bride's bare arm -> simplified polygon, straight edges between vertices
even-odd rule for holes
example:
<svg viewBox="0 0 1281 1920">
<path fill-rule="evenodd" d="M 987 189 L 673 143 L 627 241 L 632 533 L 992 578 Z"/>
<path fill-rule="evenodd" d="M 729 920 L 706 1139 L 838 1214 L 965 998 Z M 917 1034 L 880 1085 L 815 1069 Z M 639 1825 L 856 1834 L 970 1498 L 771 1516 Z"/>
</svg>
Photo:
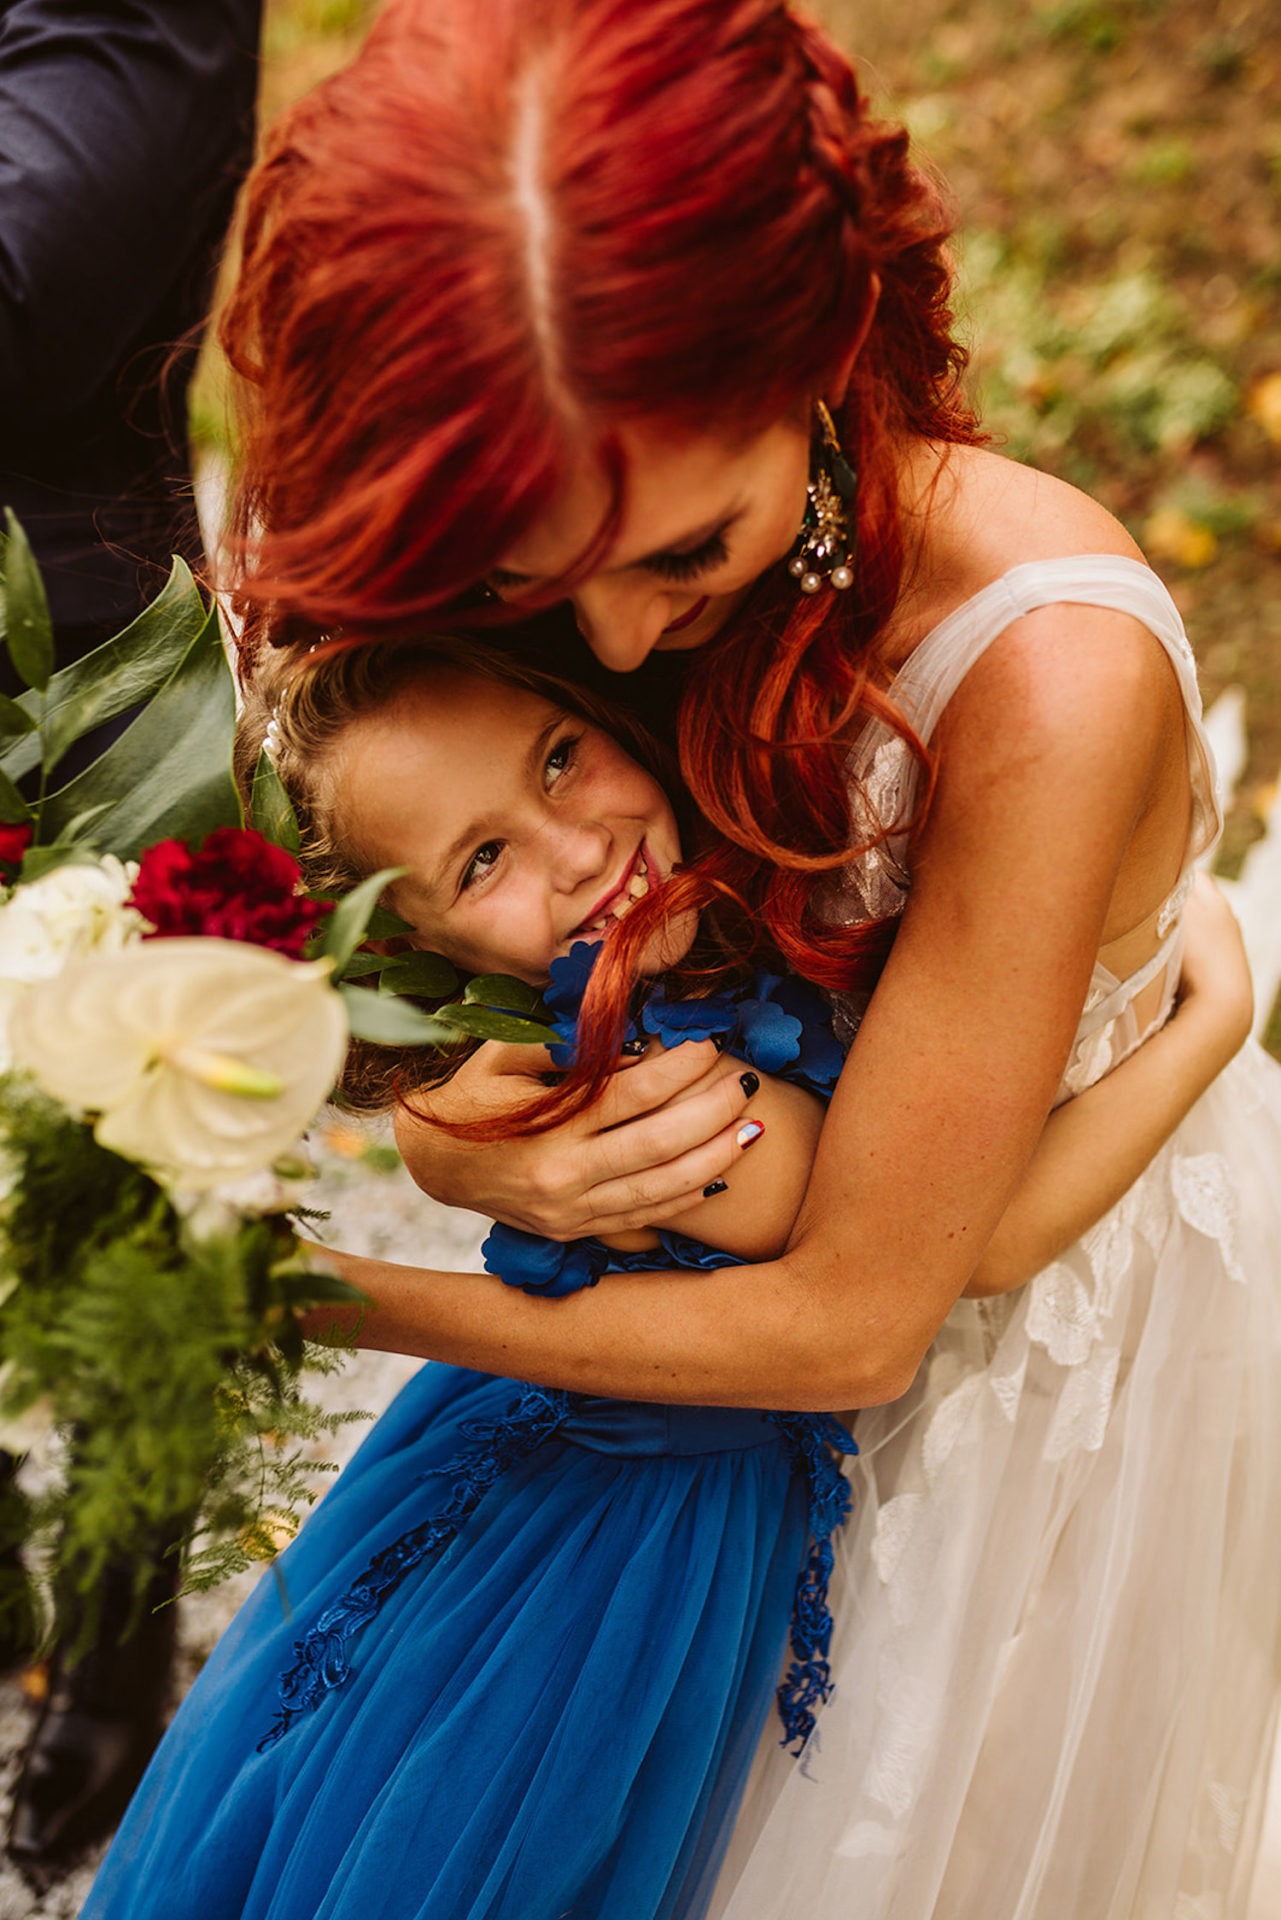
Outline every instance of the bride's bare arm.
<svg viewBox="0 0 1281 1920">
<path fill-rule="evenodd" d="M 1131 622 L 1096 610 L 1054 608 L 1017 623 L 972 671 L 944 717 L 937 791 L 916 859 L 913 893 L 901 931 L 829 1110 L 796 1233 L 782 1258 L 713 1274 L 618 1276 L 607 1286 L 548 1304 L 497 1282 L 352 1261 L 338 1263 L 372 1297 L 363 1340 L 570 1388 L 654 1400 L 807 1408 L 872 1404 L 901 1394 L 951 1305 L 969 1282 L 1034 1153 L 1073 1038 L 1125 854 L 1169 774 L 1172 731 L 1183 722 L 1169 667 L 1156 642 L 1136 640 Z"/>
</svg>

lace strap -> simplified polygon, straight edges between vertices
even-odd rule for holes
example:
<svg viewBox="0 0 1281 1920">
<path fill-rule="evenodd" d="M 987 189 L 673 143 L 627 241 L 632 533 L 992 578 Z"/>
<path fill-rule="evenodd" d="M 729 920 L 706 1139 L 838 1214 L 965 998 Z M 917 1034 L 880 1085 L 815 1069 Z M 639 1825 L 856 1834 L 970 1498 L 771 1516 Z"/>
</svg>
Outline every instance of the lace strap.
<svg viewBox="0 0 1281 1920">
<path fill-rule="evenodd" d="M 1157 977 L 1173 958 L 1180 938 L 1180 929 L 1176 927 L 1161 944 L 1151 957 L 1134 973 L 1130 975 L 1103 999 L 1085 1011 L 1078 1026 L 1076 1037 L 1077 1044 L 1104 1027 L 1113 1020 Z"/>
</svg>

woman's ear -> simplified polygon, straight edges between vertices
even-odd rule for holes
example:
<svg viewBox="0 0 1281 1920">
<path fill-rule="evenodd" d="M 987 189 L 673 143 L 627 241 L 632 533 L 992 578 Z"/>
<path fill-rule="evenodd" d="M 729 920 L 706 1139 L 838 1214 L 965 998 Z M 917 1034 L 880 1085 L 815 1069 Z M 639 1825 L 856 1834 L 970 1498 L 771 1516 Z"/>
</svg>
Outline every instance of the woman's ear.
<svg viewBox="0 0 1281 1920">
<path fill-rule="evenodd" d="M 873 273 L 870 278 L 867 304 L 856 334 L 847 347 L 837 368 L 824 390 L 823 398 L 832 410 L 839 409 L 845 399 L 857 360 L 865 345 L 878 309 L 882 283 L 878 274 Z"/>
</svg>

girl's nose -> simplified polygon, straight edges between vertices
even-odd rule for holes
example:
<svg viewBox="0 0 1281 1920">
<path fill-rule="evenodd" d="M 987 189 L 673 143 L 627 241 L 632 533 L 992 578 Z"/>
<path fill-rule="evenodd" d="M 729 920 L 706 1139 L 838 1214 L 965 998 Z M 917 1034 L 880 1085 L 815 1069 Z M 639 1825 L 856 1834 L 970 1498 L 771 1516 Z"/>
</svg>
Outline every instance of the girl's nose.
<svg viewBox="0 0 1281 1920">
<path fill-rule="evenodd" d="M 597 822 L 557 823 L 553 831 L 552 863 L 555 880 L 562 891 L 569 892 L 591 881 L 608 879 L 613 849 L 613 837 L 605 826 Z"/>
<path fill-rule="evenodd" d="M 670 617 L 669 596 L 652 583 L 596 580 L 585 582 L 571 598 L 579 631 L 601 664 L 616 672 L 631 672 L 647 658 Z"/>
</svg>

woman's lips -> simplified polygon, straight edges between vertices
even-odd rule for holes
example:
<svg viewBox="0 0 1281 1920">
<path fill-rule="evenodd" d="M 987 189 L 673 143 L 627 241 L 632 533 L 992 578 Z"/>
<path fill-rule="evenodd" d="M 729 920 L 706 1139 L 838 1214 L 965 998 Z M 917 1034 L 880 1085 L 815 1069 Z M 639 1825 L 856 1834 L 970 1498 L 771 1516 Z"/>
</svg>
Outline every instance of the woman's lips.
<svg viewBox="0 0 1281 1920">
<path fill-rule="evenodd" d="M 709 603 L 709 596 L 704 596 L 699 598 L 686 612 L 670 623 L 662 631 L 662 635 L 676 633 L 690 626 L 702 615 Z"/>
</svg>

